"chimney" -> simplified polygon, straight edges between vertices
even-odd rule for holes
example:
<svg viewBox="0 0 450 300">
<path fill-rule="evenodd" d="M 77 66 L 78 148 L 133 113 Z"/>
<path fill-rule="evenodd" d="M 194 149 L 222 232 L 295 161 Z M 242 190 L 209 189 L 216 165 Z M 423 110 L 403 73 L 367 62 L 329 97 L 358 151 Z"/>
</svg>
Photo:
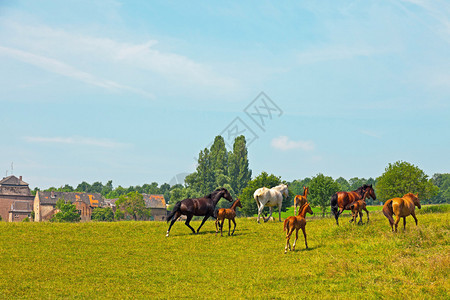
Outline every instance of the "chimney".
<svg viewBox="0 0 450 300">
<path fill-rule="evenodd" d="M 55 198 L 55 196 L 54 191 L 51 191 L 51 198 Z"/>
<path fill-rule="evenodd" d="M 20 181 L 22 181 L 22 176 L 19 176 Z"/>
</svg>

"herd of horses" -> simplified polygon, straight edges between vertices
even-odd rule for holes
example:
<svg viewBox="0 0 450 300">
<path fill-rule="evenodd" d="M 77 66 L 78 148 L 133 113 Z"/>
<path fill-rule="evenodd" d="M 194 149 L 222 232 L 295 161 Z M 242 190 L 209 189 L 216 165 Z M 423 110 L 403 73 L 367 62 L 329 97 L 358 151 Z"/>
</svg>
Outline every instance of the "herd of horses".
<svg viewBox="0 0 450 300">
<path fill-rule="evenodd" d="M 229 228 L 228 235 L 233 235 L 236 228 L 236 224 L 235 220 L 237 207 L 242 207 L 239 198 L 235 201 L 229 209 L 223 208 L 216 210 L 216 205 L 222 197 L 232 203 L 234 199 L 226 188 L 220 188 L 203 197 L 183 200 L 176 203 L 173 209 L 169 214 L 167 220 L 170 224 L 166 234 L 168 236 L 173 225 L 178 218 L 182 215 L 186 216 L 185 225 L 192 230 L 194 234 L 199 232 L 200 229 L 209 217 L 215 218 L 216 236 L 220 227 L 221 237 L 225 219 L 229 220 Z M 372 185 L 366 184 L 353 191 L 347 192 L 342 191 L 334 193 L 330 200 L 331 211 L 335 218 L 337 226 L 339 223 L 339 218 L 344 210 L 351 210 L 352 216 L 350 223 L 355 222 L 358 216 L 360 217 L 358 224 L 362 224 L 363 210 L 367 215 L 367 222 L 369 222 L 369 212 L 366 207 L 365 199 L 370 198 L 376 201 L 376 196 Z M 417 226 L 418 221 L 415 215 L 415 207 L 421 208 L 418 194 L 408 193 L 401 197 L 387 200 L 383 206 L 382 212 L 388 220 L 393 232 L 397 231 L 398 223 L 402 217 L 405 230 L 406 224 L 406 217 L 410 215 L 413 217 Z M 305 213 L 314 214 L 307 199 L 309 188 L 303 187 L 304 190 L 303 195 L 296 195 L 294 199 L 294 215 L 287 218 L 284 222 L 284 231 L 286 231 L 286 240 L 285 253 L 291 249 L 290 240 L 292 233 L 296 230 L 296 237 L 293 244 L 292 250 L 294 250 L 298 237 L 298 231 L 302 229 L 305 241 L 306 248 L 308 248 L 305 228 L 306 224 Z M 271 218 L 273 207 L 278 207 L 279 217 L 281 223 L 281 210 L 283 198 L 289 196 L 288 186 L 283 184 L 270 188 L 263 187 L 256 190 L 253 195 L 258 208 L 258 213 L 257 222 L 260 223 L 260 216 L 266 222 Z M 189 224 L 194 216 L 202 216 L 204 217 L 197 231 Z M 270 214 L 267 218 L 263 215 L 264 207 L 269 207 Z M 232 233 L 231 231 L 231 221 L 234 225 Z M 396 215 L 396 220 L 392 217 Z"/>
</svg>

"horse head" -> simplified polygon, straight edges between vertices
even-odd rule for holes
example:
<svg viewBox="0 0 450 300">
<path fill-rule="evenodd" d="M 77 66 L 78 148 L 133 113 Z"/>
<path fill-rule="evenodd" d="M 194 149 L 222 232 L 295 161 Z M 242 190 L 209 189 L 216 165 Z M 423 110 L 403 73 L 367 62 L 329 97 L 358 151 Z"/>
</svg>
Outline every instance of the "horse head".
<svg viewBox="0 0 450 300">
<path fill-rule="evenodd" d="M 363 189 L 364 193 L 367 192 L 368 192 L 368 196 L 374 200 L 376 200 L 376 196 L 374 190 L 371 183 L 370 185 L 366 184 L 364 184 L 366 185 L 363 185 Z"/>
<path fill-rule="evenodd" d="M 237 198 L 236 203 L 237 203 L 236 206 L 242 208 L 242 206 L 239 198 Z"/>
<path fill-rule="evenodd" d="M 303 196 L 306 197 L 307 197 L 309 191 L 309 187 L 304 187 L 306 186 L 303 187 L 304 191 Z"/>
<path fill-rule="evenodd" d="M 415 206 L 417 206 L 420 210 L 421 208 L 420 199 L 419 201 L 418 192 L 416 195 L 412 194 L 412 199 L 413 201 Z"/>
<path fill-rule="evenodd" d="M 312 215 L 313 213 L 312 209 L 311 208 L 309 203 L 305 203 L 302 207 L 300 211 L 302 212 L 298 214 L 300 215 L 301 213 L 304 217 L 305 216 L 307 212 L 308 213 Z"/>
<path fill-rule="evenodd" d="M 223 188 L 220 189 L 221 194 L 221 198 L 222 197 L 229 201 L 230 202 L 234 201 L 233 200 L 231 195 L 227 189 Z"/>
<path fill-rule="evenodd" d="M 289 198 L 289 193 L 288 186 L 284 184 L 281 184 L 276 187 L 279 192 L 287 198 L 288 196 Z"/>
</svg>

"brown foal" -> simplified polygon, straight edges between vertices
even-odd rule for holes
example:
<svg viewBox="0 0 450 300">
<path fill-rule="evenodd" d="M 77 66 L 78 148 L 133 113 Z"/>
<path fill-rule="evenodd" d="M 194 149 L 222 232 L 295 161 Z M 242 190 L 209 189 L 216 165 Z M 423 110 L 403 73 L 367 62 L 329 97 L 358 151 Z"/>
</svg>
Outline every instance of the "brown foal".
<svg viewBox="0 0 450 300">
<path fill-rule="evenodd" d="M 295 250 L 296 242 L 298 238 L 298 232 L 301 227 L 305 239 L 305 243 L 306 249 L 308 249 L 306 231 L 305 232 L 306 221 L 305 217 L 306 213 L 313 214 L 313 212 L 308 202 L 299 209 L 299 214 L 296 216 L 291 216 L 287 218 L 284 222 L 284 231 L 286 231 L 286 241 L 285 254 L 287 253 L 288 247 L 291 252 L 290 238 L 294 230 L 296 230 L 296 237 L 291 251 Z"/>
<path fill-rule="evenodd" d="M 232 235 L 234 234 L 236 226 L 235 218 L 236 216 L 236 207 L 240 207 L 242 208 L 240 201 L 240 199 L 237 199 L 232 205 L 229 209 L 222 208 L 218 210 L 217 217 L 215 224 L 216 228 L 216 236 L 218 232 L 218 223 L 220 228 L 221 236 L 223 236 L 223 232 L 222 232 L 225 219 L 229 219 L 229 230 L 228 235 L 230 235 L 231 226 L 231 220 L 234 224 L 234 228 L 232 233 L 231 234 Z"/>
</svg>

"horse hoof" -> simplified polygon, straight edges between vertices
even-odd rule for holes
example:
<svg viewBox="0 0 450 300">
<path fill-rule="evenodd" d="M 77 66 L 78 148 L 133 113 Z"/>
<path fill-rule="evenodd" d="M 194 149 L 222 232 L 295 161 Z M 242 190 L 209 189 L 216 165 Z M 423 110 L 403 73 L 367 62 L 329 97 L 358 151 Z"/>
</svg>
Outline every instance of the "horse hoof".
<svg viewBox="0 0 450 300">
<path fill-rule="evenodd" d="M 169 233 L 168 234 L 167 232 L 166 237 L 169 237 Z"/>
</svg>

